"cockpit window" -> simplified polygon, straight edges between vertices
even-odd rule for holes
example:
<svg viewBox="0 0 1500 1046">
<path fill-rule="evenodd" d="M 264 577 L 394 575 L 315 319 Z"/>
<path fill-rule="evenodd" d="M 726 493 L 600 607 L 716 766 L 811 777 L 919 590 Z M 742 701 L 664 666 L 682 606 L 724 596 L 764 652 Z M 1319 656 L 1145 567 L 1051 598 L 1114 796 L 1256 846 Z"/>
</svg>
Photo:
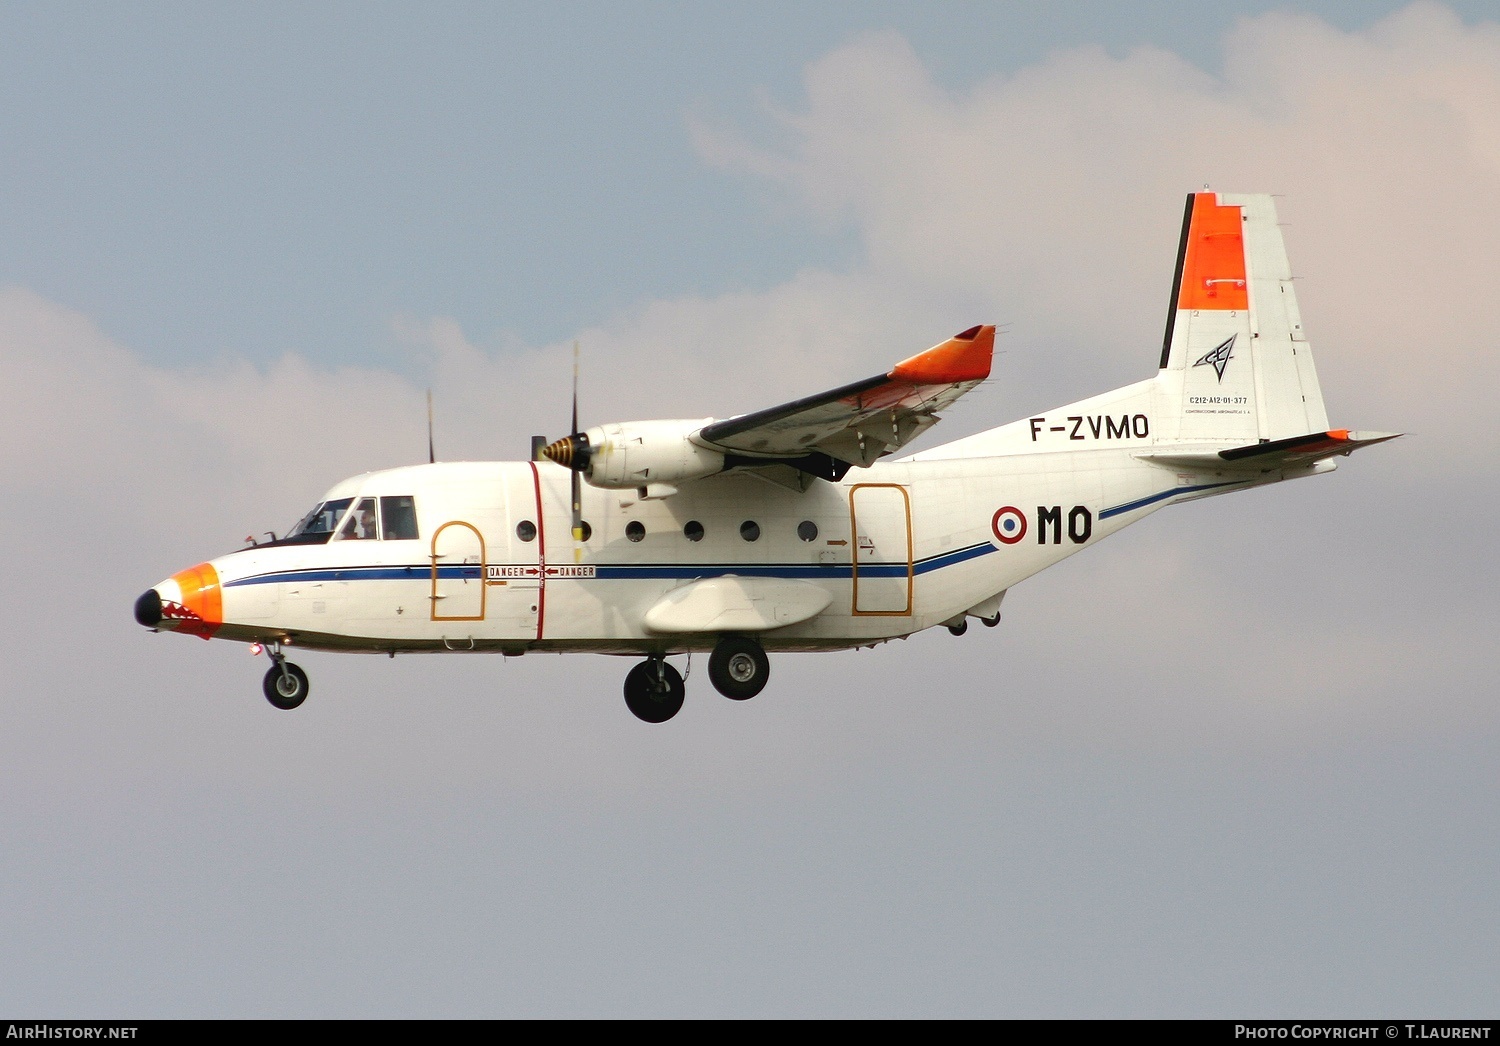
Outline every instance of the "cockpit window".
<svg viewBox="0 0 1500 1046">
<path fill-rule="evenodd" d="M 376 502 L 375 498 L 363 498 L 348 516 L 334 540 L 377 540 L 379 536 Z"/>
<path fill-rule="evenodd" d="M 397 540 L 415 539 L 419 537 L 413 496 L 387 496 L 380 499 L 383 524 L 383 537 L 387 540 Z"/>
<path fill-rule="evenodd" d="M 318 536 L 331 534 L 345 512 L 353 502 L 353 498 L 344 498 L 321 503 L 308 513 L 286 536 L 285 540 L 302 537 Z"/>
</svg>

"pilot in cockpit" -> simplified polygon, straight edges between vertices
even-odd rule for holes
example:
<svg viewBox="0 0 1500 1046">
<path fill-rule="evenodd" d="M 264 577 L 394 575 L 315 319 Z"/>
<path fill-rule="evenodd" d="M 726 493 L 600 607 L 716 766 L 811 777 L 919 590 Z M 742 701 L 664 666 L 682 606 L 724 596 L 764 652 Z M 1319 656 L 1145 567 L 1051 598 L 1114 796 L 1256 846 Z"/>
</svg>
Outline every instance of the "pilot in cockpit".
<svg viewBox="0 0 1500 1046">
<path fill-rule="evenodd" d="M 340 540 L 357 540 L 376 539 L 378 535 L 378 526 L 373 499 L 364 499 L 356 509 L 348 517 L 338 536 Z"/>
</svg>

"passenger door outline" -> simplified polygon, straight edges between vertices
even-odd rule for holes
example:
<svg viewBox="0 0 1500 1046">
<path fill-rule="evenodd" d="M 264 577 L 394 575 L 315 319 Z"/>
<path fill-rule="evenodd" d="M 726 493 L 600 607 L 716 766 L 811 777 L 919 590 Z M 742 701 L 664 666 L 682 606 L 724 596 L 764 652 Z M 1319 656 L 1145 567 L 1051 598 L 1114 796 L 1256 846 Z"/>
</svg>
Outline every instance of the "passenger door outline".
<svg viewBox="0 0 1500 1046">
<path fill-rule="evenodd" d="M 473 524 L 460 520 L 452 520 L 438 527 L 431 540 L 431 621 L 484 621 L 486 606 L 486 553 L 483 535 Z M 440 563 L 458 552 L 440 552 L 439 541 L 444 532 L 455 527 L 464 528 L 471 532 L 478 545 L 477 563 L 472 563 L 470 555 L 465 555 L 461 563 Z M 478 613 L 443 613 L 444 600 L 455 599 L 454 608 L 466 611 L 472 609 L 475 601 L 469 587 L 472 583 L 477 591 Z M 452 567 L 460 567 L 456 573 Z M 446 577 L 443 568 L 448 568 Z"/>
</svg>

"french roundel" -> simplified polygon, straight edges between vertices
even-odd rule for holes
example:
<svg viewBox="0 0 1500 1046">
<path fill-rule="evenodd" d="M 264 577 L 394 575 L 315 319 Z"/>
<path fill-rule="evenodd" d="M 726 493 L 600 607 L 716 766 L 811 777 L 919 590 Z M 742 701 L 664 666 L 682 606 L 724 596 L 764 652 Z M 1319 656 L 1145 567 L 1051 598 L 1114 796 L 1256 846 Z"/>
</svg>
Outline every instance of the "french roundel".
<svg viewBox="0 0 1500 1046">
<path fill-rule="evenodd" d="M 1018 508 L 1007 506 L 998 510 L 992 520 L 992 530 L 996 538 L 1006 545 L 1018 543 L 1027 533 L 1027 518 Z"/>
</svg>

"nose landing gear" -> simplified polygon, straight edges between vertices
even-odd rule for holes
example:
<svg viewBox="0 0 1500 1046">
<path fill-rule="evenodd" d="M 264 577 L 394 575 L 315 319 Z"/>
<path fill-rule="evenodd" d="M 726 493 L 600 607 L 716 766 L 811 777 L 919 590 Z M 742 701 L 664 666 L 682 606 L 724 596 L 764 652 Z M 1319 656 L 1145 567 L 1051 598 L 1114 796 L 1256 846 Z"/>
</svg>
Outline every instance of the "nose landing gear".
<svg viewBox="0 0 1500 1046">
<path fill-rule="evenodd" d="M 288 661 L 278 648 L 268 648 L 267 652 L 273 663 L 263 679 L 263 691 L 270 704 L 281 710 L 295 709 L 303 703 L 308 695 L 310 686 L 306 673 L 297 665 Z"/>
<path fill-rule="evenodd" d="M 627 675 L 624 685 L 624 694 L 627 707 L 638 718 L 649 723 L 663 723 L 676 715 L 684 703 L 685 687 L 681 674 L 660 656 L 653 656 L 634 667 Z"/>
</svg>

